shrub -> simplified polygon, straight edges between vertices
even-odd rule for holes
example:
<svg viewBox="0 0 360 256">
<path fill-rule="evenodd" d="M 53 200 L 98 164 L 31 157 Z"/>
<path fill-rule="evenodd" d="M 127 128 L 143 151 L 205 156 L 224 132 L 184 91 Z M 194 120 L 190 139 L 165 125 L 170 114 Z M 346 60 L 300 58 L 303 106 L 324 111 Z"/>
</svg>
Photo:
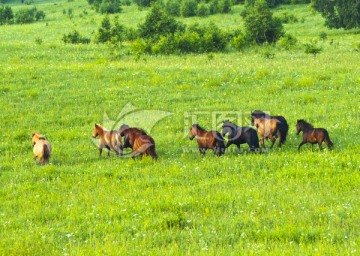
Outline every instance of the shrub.
<svg viewBox="0 0 360 256">
<path fill-rule="evenodd" d="M 204 17 L 208 15 L 209 15 L 209 10 L 207 6 L 204 2 L 202 2 L 198 5 L 197 10 L 197 16 Z"/>
<path fill-rule="evenodd" d="M 181 7 L 181 13 L 183 17 L 189 17 L 196 16 L 197 7 L 197 3 L 196 0 L 183 0 Z"/>
<path fill-rule="evenodd" d="M 247 40 L 256 42 L 257 44 L 268 43 L 273 43 L 277 41 L 284 33 L 282 24 L 280 19 L 272 16 L 272 13 L 266 3 L 267 2 L 260 1 L 255 3 L 253 7 L 249 6 L 246 9 L 242 14 L 244 18 Z"/>
<path fill-rule="evenodd" d="M 37 11 L 36 7 L 29 9 L 20 9 L 15 15 L 15 22 L 19 24 L 31 23 L 35 21 L 35 15 Z"/>
<path fill-rule="evenodd" d="M 282 47 L 288 50 L 290 49 L 297 44 L 297 39 L 293 36 L 290 34 L 286 34 L 278 40 L 277 44 Z"/>
<path fill-rule="evenodd" d="M 180 13 L 181 4 L 180 4 L 181 2 L 177 0 L 168 0 L 165 5 L 165 9 L 167 13 L 168 14 L 172 16 L 180 16 L 181 12 Z"/>
<path fill-rule="evenodd" d="M 169 16 L 162 8 L 162 7 L 158 5 L 154 5 L 151 9 L 146 18 L 144 23 L 139 25 L 139 33 L 141 37 L 146 38 L 152 38 L 155 42 L 161 37 L 159 36 L 164 36 L 168 34 L 173 34 L 177 31 L 183 32 L 186 26 L 181 23 L 176 21 L 173 17 Z"/>
<path fill-rule="evenodd" d="M 62 41 L 66 44 L 68 43 L 73 44 L 86 44 L 90 43 L 90 39 L 88 38 L 82 37 L 78 31 L 74 30 L 73 32 L 68 34 L 69 35 L 63 35 Z"/>
<path fill-rule="evenodd" d="M 102 2 L 99 7 L 99 12 L 105 14 L 103 13 L 110 14 L 119 13 L 122 11 L 121 4 L 120 0 L 102 0 Z"/>
<path fill-rule="evenodd" d="M 315 43 L 311 42 L 312 43 L 308 43 L 304 45 L 305 47 L 305 53 L 309 54 L 313 54 L 315 58 L 316 56 L 316 55 L 322 51 L 322 48 Z"/>
<path fill-rule="evenodd" d="M 14 15 L 12 10 L 10 6 L 0 6 L 0 25 L 5 24 L 9 24 L 13 23 L 14 19 Z"/>
</svg>

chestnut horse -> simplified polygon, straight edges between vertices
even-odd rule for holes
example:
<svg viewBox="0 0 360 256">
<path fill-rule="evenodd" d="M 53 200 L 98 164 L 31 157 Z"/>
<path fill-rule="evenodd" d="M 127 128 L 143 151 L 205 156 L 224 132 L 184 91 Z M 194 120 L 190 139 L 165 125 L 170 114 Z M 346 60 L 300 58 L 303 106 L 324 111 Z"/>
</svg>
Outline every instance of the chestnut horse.
<svg viewBox="0 0 360 256">
<path fill-rule="evenodd" d="M 254 125 L 256 128 L 259 134 L 262 147 L 265 148 L 264 138 L 265 139 L 266 138 L 271 140 L 272 144 L 270 148 L 273 148 L 275 142 L 278 137 L 280 139 L 279 140 L 278 144 L 280 148 L 282 144 L 282 137 L 283 135 L 281 131 L 282 131 L 282 124 L 277 119 L 261 118 L 254 118 L 253 121 Z"/>
<path fill-rule="evenodd" d="M 121 138 L 124 137 L 124 143 L 122 144 L 122 148 L 129 148 L 133 149 L 134 144 L 135 140 L 138 136 L 145 135 L 147 135 L 145 131 L 139 128 L 130 128 L 130 127 L 126 125 L 122 125 L 119 129 L 119 131 Z"/>
<path fill-rule="evenodd" d="M 120 135 L 118 131 L 114 130 L 109 131 L 102 126 L 98 124 L 95 124 L 92 137 L 95 138 L 99 136 L 99 146 L 98 144 L 99 152 L 100 157 L 102 153 L 102 149 L 105 148 L 108 150 L 108 156 L 110 156 L 110 150 L 112 149 L 116 154 L 117 155 L 122 155 L 122 148 L 121 139 Z"/>
<path fill-rule="evenodd" d="M 241 127 L 227 120 L 223 122 L 222 130 L 222 134 L 223 138 L 228 132 L 228 141 L 226 147 L 227 149 L 230 145 L 235 144 L 240 152 L 240 144 L 245 144 L 246 142 L 249 146 L 251 152 L 255 152 L 254 151 L 259 149 L 259 141 L 258 136 L 256 130 L 250 127 L 246 126 Z"/>
<path fill-rule="evenodd" d="M 256 111 L 251 112 L 251 123 L 254 127 L 254 119 L 257 118 L 262 118 L 273 119 L 277 120 L 282 124 L 278 126 L 280 136 L 279 139 L 279 147 L 283 145 L 285 143 L 289 128 L 289 126 L 286 120 L 283 116 L 272 116 L 264 112 L 259 110 L 254 110 Z"/>
<path fill-rule="evenodd" d="M 192 140 L 197 136 L 197 141 L 200 153 L 204 156 L 207 149 L 213 149 L 214 155 L 215 153 L 218 157 L 225 153 L 225 149 L 226 149 L 222 135 L 219 132 L 215 131 L 207 131 L 201 127 L 197 124 L 193 124 L 191 128 L 190 127 L 190 132 L 189 139 Z"/>
<path fill-rule="evenodd" d="M 52 149 L 51 144 L 46 140 L 44 136 L 37 133 L 33 133 L 32 136 L 32 143 L 34 155 L 34 159 L 35 161 L 37 157 L 38 159 L 39 157 L 40 165 L 43 165 L 48 164 Z"/>
<path fill-rule="evenodd" d="M 135 138 L 133 146 L 132 159 L 134 159 L 138 154 L 140 159 L 142 158 L 142 156 L 150 155 L 155 162 L 158 158 L 157 154 L 155 150 L 155 142 L 153 138 L 151 136 L 147 135 L 140 135 Z"/>
<path fill-rule="evenodd" d="M 322 149 L 322 142 L 326 142 L 325 143 L 330 150 L 333 148 L 333 143 L 330 139 L 329 135 L 326 129 L 322 128 L 315 128 L 309 123 L 304 120 L 300 119 L 302 120 L 297 120 L 296 129 L 296 135 L 298 135 L 302 130 L 303 134 L 303 139 L 299 146 L 298 145 L 298 150 L 300 153 L 300 147 L 305 144 L 307 143 L 311 143 L 311 150 L 313 150 L 313 144 L 317 143 L 321 151 Z"/>
</svg>

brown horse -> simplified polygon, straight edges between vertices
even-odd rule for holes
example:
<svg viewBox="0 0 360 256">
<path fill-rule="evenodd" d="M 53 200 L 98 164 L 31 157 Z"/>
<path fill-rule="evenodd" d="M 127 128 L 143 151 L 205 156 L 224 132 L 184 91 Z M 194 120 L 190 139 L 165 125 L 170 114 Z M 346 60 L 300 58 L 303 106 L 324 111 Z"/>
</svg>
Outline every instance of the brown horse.
<svg viewBox="0 0 360 256">
<path fill-rule="evenodd" d="M 296 129 L 296 133 L 298 136 L 301 131 L 303 132 L 303 139 L 299 146 L 298 145 L 298 150 L 300 153 L 300 147 L 305 144 L 307 143 L 311 143 L 311 150 L 313 150 L 313 144 L 318 144 L 321 151 L 322 149 L 322 142 L 326 142 L 325 143 L 330 150 L 333 148 L 333 143 L 330 139 L 329 135 L 326 129 L 322 128 L 315 128 L 309 123 L 304 120 L 300 119 L 302 120 L 297 120 Z"/>
<path fill-rule="evenodd" d="M 116 155 L 122 155 L 122 151 L 121 138 L 119 132 L 115 130 L 108 131 L 102 126 L 98 124 L 95 124 L 93 131 L 93 138 L 95 138 L 99 135 L 99 146 L 98 144 L 99 152 L 100 157 L 102 153 L 102 149 L 105 148 L 108 150 L 108 156 L 110 156 L 110 152 L 111 148 L 114 152 L 115 150 Z"/>
<path fill-rule="evenodd" d="M 225 153 L 226 148 L 224 143 L 224 139 L 220 133 L 216 131 L 207 131 L 201 127 L 197 124 L 193 124 L 191 128 L 190 129 L 189 139 L 192 140 L 197 136 L 197 141 L 200 153 L 204 156 L 207 149 L 213 149 L 214 155 L 215 153 L 218 157 Z"/>
<path fill-rule="evenodd" d="M 138 154 L 140 159 L 142 158 L 142 156 L 150 155 L 155 162 L 158 158 L 157 154 L 155 150 L 155 142 L 153 138 L 148 135 L 140 135 L 135 138 L 133 146 L 132 159 L 134 159 Z"/>
<path fill-rule="evenodd" d="M 143 135 L 147 135 L 145 131 L 139 128 L 130 128 L 130 127 L 126 125 L 122 125 L 119 129 L 120 134 L 121 138 L 124 137 L 124 143 L 122 144 L 122 148 L 129 148 L 133 149 L 135 141 L 135 139 L 139 136 Z"/>
<path fill-rule="evenodd" d="M 279 138 L 279 142 L 278 143 L 279 147 L 281 147 L 282 143 L 281 135 L 282 136 L 280 125 L 281 127 L 281 123 L 277 119 L 261 118 L 253 118 L 253 123 L 256 128 L 258 132 L 260 137 L 260 141 L 263 148 L 265 147 L 264 139 L 270 139 L 272 143 L 271 147 L 272 149 L 277 138 Z"/>
<path fill-rule="evenodd" d="M 35 161 L 37 157 L 38 159 L 39 157 L 40 165 L 43 165 L 48 164 L 52 149 L 51 144 L 46 140 L 44 136 L 37 133 L 33 133 L 32 136 L 32 143 L 34 155 L 34 159 Z"/>
</svg>

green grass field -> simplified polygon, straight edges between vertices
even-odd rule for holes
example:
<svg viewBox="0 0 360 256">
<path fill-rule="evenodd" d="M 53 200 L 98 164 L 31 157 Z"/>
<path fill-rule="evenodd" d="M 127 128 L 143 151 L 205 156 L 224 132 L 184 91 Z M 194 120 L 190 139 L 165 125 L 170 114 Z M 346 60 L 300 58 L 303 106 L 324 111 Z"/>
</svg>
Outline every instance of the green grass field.
<svg viewBox="0 0 360 256">
<path fill-rule="evenodd" d="M 62 35 L 76 29 L 88 37 L 92 37 L 102 19 L 83 1 L 40 1 L 36 8 L 46 11 L 45 21 L 28 25 L 0 26 L 0 47 L 1 55 L 0 78 L 1 126 L 0 167 L 0 255 L 327 255 L 357 255 L 360 250 L 359 220 L 360 212 L 359 186 L 360 176 L 360 104 L 359 31 L 329 30 L 323 26 L 323 18 L 302 5 L 282 7 L 274 11 L 294 13 L 302 22 L 285 25 L 285 30 L 298 38 L 298 45 L 290 50 L 275 46 L 251 47 L 239 53 L 231 49 L 228 53 L 175 56 L 129 56 L 127 47 L 115 50 L 105 45 L 66 45 L 61 42 Z M 282 149 L 275 148 L 263 154 L 238 154 L 232 146 L 220 159 L 208 152 L 203 159 L 198 152 L 196 142 L 188 139 L 187 131 L 195 120 L 208 129 L 218 125 L 222 117 L 237 115 L 242 125 L 249 125 L 250 110 L 260 109 L 285 116 L 290 126 L 288 140 Z M 118 125 L 118 122 L 156 124 L 147 131 L 155 138 L 159 161 L 153 162 L 149 157 L 139 161 L 113 155 L 100 157 L 91 137 L 94 122 Z M 326 127 L 336 149 L 311 152 L 307 143 L 299 154 L 296 149 L 302 138 L 295 134 L 296 119 L 305 118 L 316 127 Z M 49 165 L 41 167 L 32 160 L 31 134 L 36 131 L 44 134 L 54 147 Z M 237 6 L 231 15 L 217 15 L 200 21 L 214 20 L 223 28 L 242 26 L 242 20 L 239 13 L 243 6 Z M 141 11 L 130 5 L 119 17 L 125 24 L 134 27 L 146 17 L 146 10 Z M 316 39 L 324 50 L 315 57 L 305 53 L 303 44 Z M 171 114 L 154 123 L 154 116 L 148 115 L 142 120 L 131 120 L 143 113 L 157 113 L 162 110 Z M 118 115 L 130 104 L 138 109 L 119 120 Z M 73 8 L 74 17 L 70 20 L 62 11 Z M 320 32 L 327 32 L 328 40 L 319 39 Z M 187 24 L 198 18 L 184 19 Z M 21 6 L 12 4 L 14 11 Z M 105 113 L 111 120 L 104 120 Z"/>
</svg>

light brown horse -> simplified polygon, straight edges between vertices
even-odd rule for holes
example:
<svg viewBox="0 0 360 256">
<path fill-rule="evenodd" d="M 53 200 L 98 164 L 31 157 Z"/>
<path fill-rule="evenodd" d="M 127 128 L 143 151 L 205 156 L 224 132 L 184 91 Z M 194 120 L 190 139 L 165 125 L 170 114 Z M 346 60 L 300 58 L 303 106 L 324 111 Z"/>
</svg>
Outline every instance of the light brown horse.
<svg viewBox="0 0 360 256">
<path fill-rule="evenodd" d="M 43 135 L 37 133 L 33 133 L 32 136 L 32 143 L 34 155 L 34 159 L 35 161 L 37 157 L 38 159 L 39 157 L 40 165 L 43 165 L 48 164 L 52 149 L 51 144 L 47 141 Z"/>
<path fill-rule="evenodd" d="M 135 140 L 133 146 L 132 159 L 134 159 L 138 154 L 140 159 L 142 158 L 142 156 L 150 155 L 152 158 L 152 159 L 156 161 L 158 158 L 157 154 L 155 150 L 155 142 L 153 138 L 148 135 L 140 135 L 135 138 Z"/>
<path fill-rule="evenodd" d="M 325 143 L 330 150 L 333 148 L 333 143 L 330 139 L 329 135 L 326 129 L 322 128 L 315 128 L 309 123 L 304 120 L 300 119 L 302 120 L 297 120 L 296 129 L 296 135 L 298 135 L 302 130 L 303 134 L 303 139 L 299 146 L 298 147 L 298 152 L 300 152 L 300 147 L 306 143 L 310 143 L 311 145 L 311 150 L 313 150 L 313 144 L 318 144 L 320 150 L 322 150 L 322 142 L 326 142 Z"/>
<path fill-rule="evenodd" d="M 280 121 L 276 119 L 265 118 L 261 117 L 263 118 L 255 118 L 253 119 L 253 123 L 257 130 L 259 134 L 260 139 L 260 143 L 264 149 L 265 147 L 264 139 L 270 139 L 272 143 L 271 147 L 272 149 L 277 138 L 279 138 L 279 147 L 281 147 L 282 143 L 281 135 L 282 136 L 280 125 L 281 126 L 282 125 Z"/>
<path fill-rule="evenodd" d="M 108 131 L 102 126 L 98 124 L 95 124 L 92 137 L 95 138 L 99 136 L 99 143 L 98 145 L 100 157 L 102 153 L 102 149 L 105 148 L 108 150 L 108 156 L 110 156 L 110 150 L 112 149 L 116 154 L 117 155 L 122 155 L 122 151 L 121 138 L 119 132 L 115 130 Z"/>
<path fill-rule="evenodd" d="M 207 131 L 201 127 L 197 124 L 193 124 L 191 128 L 190 129 L 189 139 L 192 140 L 196 137 L 197 137 L 197 141 L 200 153 L 204 156 L 207 149 L 213 149 L 214 154 L 218 156 L 220 156 L 225 153 L 226 148 L 224 143 L 224 139 L 220 133 L 216 131 Z"/>
</svg>

